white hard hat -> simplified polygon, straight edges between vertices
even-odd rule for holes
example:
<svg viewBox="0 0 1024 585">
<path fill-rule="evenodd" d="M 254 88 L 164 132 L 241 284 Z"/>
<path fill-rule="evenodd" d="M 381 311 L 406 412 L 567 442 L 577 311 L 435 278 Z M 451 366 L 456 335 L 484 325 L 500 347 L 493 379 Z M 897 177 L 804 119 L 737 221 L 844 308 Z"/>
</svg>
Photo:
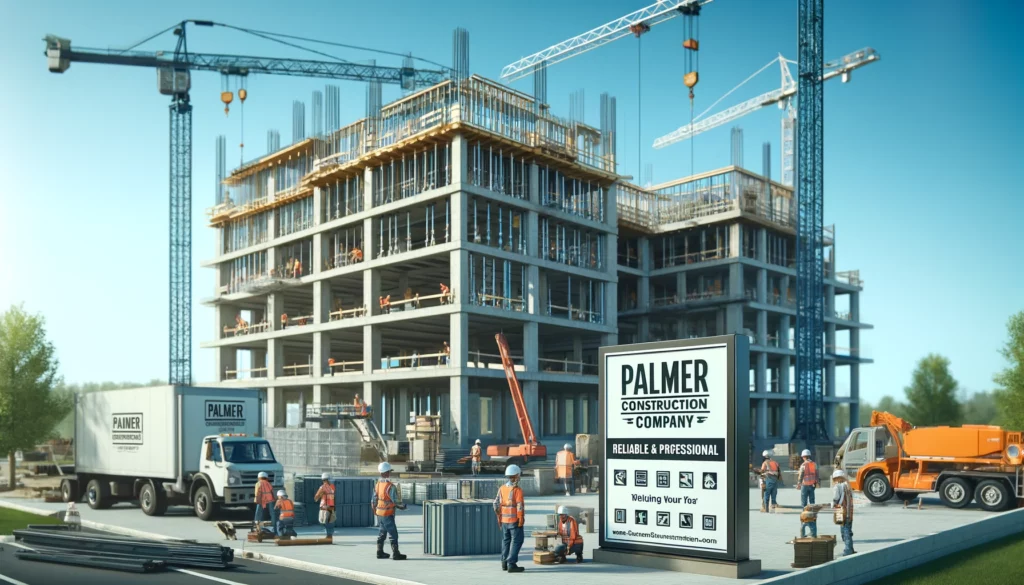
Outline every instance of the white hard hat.
<svg viewBox="0 0 1024 585">
<path fill-rule="evenodd" d="M 509 477 L 517 476 L 521 474 L 521 470 L 518 465 L 512 464 L 507 467 L 504 476 Z"/>
<path fill-rule="evenodd" d="M 258 474 L 258 478 L 261 479 L 268 479 L 268 474 L 265 472 L 259 472 Z"/>
<path fill-rule="evenodd" d="M 801 457 L 811 457 L 811 451 L 808 449 L 804 449 L 801 453 Z"/>
<path fill-rule="evenodd" d="M 321 475 L 321 479 L 324 480 L 329 480 L 330 478 L 330 474 L 325 472 Z"/>
<path fill-rule="evenodd" d="M 557 514 L 562 515 L 567 515 L 569 514 L 568 509 L 566 506 L 559 506 L 557 510 Z"/>
<path fill-rule="evenodd" d="M 567 443 L 564 445 L 564 449 L 566 450 L 568 450 L 572 449 L 572 445 L 571 445 Z"/>
<path fill-rule="evenodd" d="M 845 472 L 841 469 L 837 469 L 833 471 L 832 476 L 831 474 L 832 479 L 841 478 L 845 478 Z"/>
<path fill-rule="evenodd" d="M 378 465 L 378 472 L 382 474 L 385 473 L 390 472 L 392 469 L 391 465 L 387 462 L 383 462 Z"/>
<path fill-rule="evenodd" d="M 285 490 L 278 490 L 277 493 L 277 497 L 286 497 L 286 493 Z"/>
<path fill-rule="evenodd" d="M 764 450 L 762 454 L 763 457 L 771 457 L 772 455 L 771 451 L 767 450 Z"/>
<path fill-rule="evenodd" d="M 481 440 L 480 439 L 476 439 L 475 444 L 480 444 L 481 442 Z"/>
</svg>

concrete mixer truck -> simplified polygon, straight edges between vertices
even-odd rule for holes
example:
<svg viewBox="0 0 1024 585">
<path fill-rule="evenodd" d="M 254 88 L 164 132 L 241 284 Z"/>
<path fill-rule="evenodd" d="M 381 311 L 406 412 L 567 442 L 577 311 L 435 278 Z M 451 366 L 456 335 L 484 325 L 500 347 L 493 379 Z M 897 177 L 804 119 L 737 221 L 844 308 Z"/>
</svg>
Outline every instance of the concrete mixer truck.
<svg viewBox="0 0 1024 585">
<path fill-rule="evenodd" d="M 871 502 L 883 502 L 895 497 L 909 502 L 924 493 L 937 492 L 944 505 L 954 508 L 964 508 L 974 499 L 983 510 L 996 511 L 1024 505 L 1024 445 L 1021 432 L 1007 431 L 998 426 L 980 425 L 916 427 L 889 413 L 874 411 L 871 416 L 870 427 L 854 429 L 837 453 L 835 465 L 846 472 L 852 488 L 863 493 Z"/>
</svg>

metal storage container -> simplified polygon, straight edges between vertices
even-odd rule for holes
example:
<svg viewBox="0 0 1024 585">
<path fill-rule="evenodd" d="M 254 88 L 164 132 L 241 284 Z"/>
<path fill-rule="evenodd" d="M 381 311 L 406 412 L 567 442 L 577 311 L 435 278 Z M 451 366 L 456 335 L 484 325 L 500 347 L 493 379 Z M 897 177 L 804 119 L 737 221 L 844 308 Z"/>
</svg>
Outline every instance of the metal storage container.
<svg viewBox="0 0 1024 585">
<path fill-rule="evenodd" d="M 491 501 L 483 500 L 438 500 L 425 503 L 423 509 L 424 554 L 444 556 L 489 555 L 500 554 L 502 534 L 496 522 Z"/>
</svg>

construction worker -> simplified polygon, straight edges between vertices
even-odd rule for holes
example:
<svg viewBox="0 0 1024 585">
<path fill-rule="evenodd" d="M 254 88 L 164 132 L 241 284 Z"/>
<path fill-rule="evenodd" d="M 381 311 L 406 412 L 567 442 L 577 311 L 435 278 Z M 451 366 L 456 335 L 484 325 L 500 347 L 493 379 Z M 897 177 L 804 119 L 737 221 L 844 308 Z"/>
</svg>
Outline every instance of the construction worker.
<svg viewBox="0 0 1024 585">
<path fill-rule="evenodd" d="M 574 470 L 579 464 L 571 450 L 572 446 L 566 443 L 562 451 L 557 452 L 555 466 L 556 476 L 556 480 L 561 480 L 564 487 L 566 496 L 570 496 L 575 493 Z"/>
<path fill-rule="evenodd" d="M 841 530 L 841 537 L 844 543 L 844 551 L 843 556 L 846 556 L 857 553 L 853 548 L 853 534 L 852 530 L 853 514 L 853 494 L 849 485 L 846 481 L 846 476 L 843 470 L 837 469 L 832 473 L 833 487 L 833 508 L 841 510 L 842 515 Z"/>
<path fill-rule="evenodd" d="M 558 533 L 561 539 L 561 543 L 557 545 L 554 550 L 554 554 L 556 557 L 556 562 L 562 563 L 566 562 L 567 555 L 572 554 L 576 554 L 576 563 L 583 563 L 583 538 L 579 532 L 577 520 L 572 516 L 568 514 L 568 510 L 566 506 L 560 506 L 557 511 L 559 516 Z"/>
<path fill-rule="evenodd" d="M 273 489 L 266 472 L 259 472 L 257 482 L 254 493 L 254 501 L 256 504 L 255 517 L 254 522 L 259 523 L 265 521 L 272 521 L 271 506 L 274 502 L 274 498 Z"/>
<path fill-rule="evenodd" d="M 405 560 L 407 556 L 400 553 L 398 541 L 398 534 L 394 516 L 396 508 L 402 510 L 406 509 L 406 505 L 397 503 L 396 488 L 390 480 L 391 466 L 388 462 L 381 462 L 378 467 L 380 478 L 376 484 L 371 503 L 378 521 L 379 529 L 376 558 L 381 559 Z M 390 537 L 393 556 L 383 551 L 383 547 L 386 537 Z"/>
<path fill-rule="evenodd" d="M 777 507 L 777 494 L 778 482 L 780 475 L 780 469 L 778 463 L 773 460 L 771 451 L 765 450 L 762 454 L 764 460 L 760 469 L 765 479 L 765 487 L 764 494 L 763 511 L 769 510 L 774 511 Z"/>
<path fill-rule="evenodd" d="M 801 454 L 803 461 L 798 472 L 798 487 L 801 491 L 801 506 L 804 507 L 815 504 L 815 490 L 819 485 L 818 473 L 815 462 L 811 460 L 811 453 L 809 449 L 804 449 Z"/>
<path fill-rule="evenodd" d="M 277 491 L 277 500 L 273 508 L 279 512 L 276 524 L 276 533 L 278 537 L 285 536 L 295 536 L 294 529 L 294 505 L 292 501 L 288 499 L 284 489 Z"/>
<path fill-rule="evenodd" d="M 511 573 L 523 572 L 525 568 L 518 565 L 518 556 L 524 540 L 525 506 L 522 489 L 518 485 L 521 473 L 519 466 L 513 464 L 508 466 L 504 472 L 508 483 L 500 487 L 493 503 L 493 507 L 503 534 L 501 562 L 502 570 Z"/>
<path fill-rule="evenodd" d="M 471 448 L 470 452 L 471 460 L 471 470 L 473 475 L 478 475 L 480 471 L 482 452 L 481 443 L 480 439 L 476 439 L 475 443 Z"/>
<path fill-rule="evenodd" d="M 807 533 L 809 532 L 812 538 L 817 538 L 817 518 L 818 512 L 822 506 L 810 505 L 806 505 L 803 509 L 800 516 L 801 524 L 801 530 L 800 534 L 801 538 L 807 537 Z"/>
<path fill-rule="evenodd" d="M 440 287 L 441 295 L 440 304 L 446 304 L 450 303 L 450 288 L 445 285 L 444 283 L 440 283 Z"/>
<path fill-rule="evenodd" d="M 357 410 L 360 416 L 367 416 L 367 408 L 365 402 L 360 398 L 359 394 L 356 394 L 353 403 Z"/>
<path fill-rule="evenodd" d="M 326 535 L 329 539 L 333 537 L 335 518 L 335 489 L 330 480 L 330 475 L 324 472 L 321 477 L 322 479 L 322 484 L 314 496 L 314 501 L 319 502 L 319 522 L 325 526 Z"/>
</svg>

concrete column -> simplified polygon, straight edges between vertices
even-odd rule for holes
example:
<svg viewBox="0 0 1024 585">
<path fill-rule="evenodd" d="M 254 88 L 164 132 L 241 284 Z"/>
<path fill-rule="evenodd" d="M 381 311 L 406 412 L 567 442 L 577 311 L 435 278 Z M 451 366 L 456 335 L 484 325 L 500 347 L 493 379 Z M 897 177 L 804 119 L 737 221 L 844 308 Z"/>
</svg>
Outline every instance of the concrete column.
<svg viewBox="0 0 1024 585">
<path fill-rule="evenodd" d="M 314 324 L 320 324 L 329 322 L 329 315 L 332 305 L 332 292 L 329 281 L 325 280 L 321 280 L 313 283 L 313 312 Z"/>
<path fill-rule="evenodd" d="M 532 380 L 522 381 L 522 391 L 527 412 L 534 426 L 534 430 L 537 436 L 538 441 L 543 434 L 543 430 L 540 425 L 540 410 L 539 387 L 539 382 Z M 514 437 L 519 434 L 517 429 L 510 434 Z"/>
<path fill-rule="evenodd" d="M 786 394 L 790 393 L 790 374 L 791 360 L 790 356 L 784 356 L 780 359 L 778 385 L 780 393 Z"/>
<path fill-rule="evenodd" d="M 525 214 L 525 233 L 527 253 L 531 258 L 537 258 L 541 257 L 541 250 L 539 250 L 539 240 L 540 232 L 539 225 L 540 221 L 538 212 L 534 211 L 527 211 Z"/>
<path fill-rule="evenodd" d="M 454 184 L 468 183 L 468 145 L 464 136 L 460 135 L 455 135 L 452 141 L 452 179 Z"/>
<path fill-rule="evenodd" d="M 215 329 L 214 334 L 214 339 L 220 339 L 224 337 L 224 327 L 235 328 L 235 317 L 239 312 L 233 307 L 219 304 L 214 306 L 215 317 L 214 322 Z"/>
<path fill-rule="evenodd" d="M 469 376 L 454 376 L 449 379 L 449 419 L 450 423 L 446 426 L 448 438 L 447 442 L 455 448 L 461 448 L 468 447 L 469 433 Z"/>
<path fill-rule="evenodd" d="M 469 269 L 470 263 L 469 252 L 463 249 L 452 250 L 449 254 L 450 274 L 451 282 L 449 285 L 455 296 L 455 304 L 463 305 L 470 302 L 473 285 L 469 277 Z"/>
<path fill-rule="evenodd" d="M 538 165 L 530 163 L 529 168 L 529 201 L 535 204 L 540 204 L 541 199 L 540 194 L 540 188 L 539 169 Z"/>
<path fill-rule="evenodd" d="M 687 292 L 687 283 L 686 272 L 683 270 L 681 270 L 675 274 L 676 280 L 676 286 L 677 294 L 681 302 L 685 302 Z"/>
<path fill-rule="evenodd" d="M 220 347 L 216 349 L 215 358 L 216 380 L 221 381 L 229 379 L 225 372 L 228 370 L 237 370 L 237 351 L 235 347 Z"/>
<path fill-rule="evenodd" d="M 852 401 L 850 405 L 850 429 L 858 428 L 861 423 L 859 416 L 859 364 L 854 363 L 849 366 L 850 374 L 850 396 Z"/>
<path fill-rule="evenodd" d="M 393 434 L 396 440 L 406 440 L 407 436 L 405 428 L 409 417 L 409 413 L 412 409 L 408 388 L 402 388 L 397 391 L 396 401 L 396 426 Z"/>
<path fill-rule="evenodd" d="M 268 339 L 267 362 L 267 377 L 270 379 L 277 379 L 283 376 L 284 356 L 284 344 L 282 339 Z"/>
<path fill-rule="evenodd" d="M 451 367 L 464 367 L 466 363 L 469 347 L 469 317 L 468 313 L 462 312 L 452 313 L 449 318 L 450 326 L 448 343 L 451 349 Z"/>
<path fill-rule="evenodd" d="M 860 322 L 860 307 L 859 309 L 860 292 L 854 292 L 849 294 L 849 304 L 851 316 L 851 320 L 855 322 Z"/>
<path fill-rule="evenodd" d="M 782 349 L 791 349 L 790 344 L 791 334 L 790 336 L 791 318 L 789 315 L 782 315 L 780 318 L 780 329 L 778 334 L 779 338 L 779 347 Z"/>
<path fill-rule="evenodd" d="M 836 396 L 836 368 L 834 360 L 825 360 L 825 396 L 832 397 Z"/>
<path fill-rule="evenodd" d="M 583 353 L 583 343 L 581 335 L 573 335 L 573 361 L 580 362 L 582 361 Z"/>
<path fill-rule="evenodd" d="M 740 298 L 743 296 L 744 292 L 743 265 L 738 262 L 735 262 L 729 265 L 729 280 L 727 292 L 733 298 Z"/>
<path fill-rule="evenodd" d="M 313 194 L 313 206 L 314 226 L 318 226 L 322 224 L 323 220 L 325 205 L 324 201 L 325 193 L 320 187 L 314 187 Z"/>
<path fill-rule="evenodd" d="M 265 426 L 273 428 L 280 428 L 285 426 L 286 422 L 286 408 L 283 393 L 283 389 L 270 387 L 266 390 L 266 415 Z"/>
<path fill-rule="evenodd" d="M 638 332 L 639 342 L 650 342 L 650 318 L 645 315 L 640 318 L 639 323 Z"/>
<path fill-rule="evenodd" d="M 638 240 L 638 258 L 639 268 L 646 273 L 650 271 L 652 267 L 652 257 L 650 247 L 650 240 L 646 237 L 640 237 Z"/>
<path fill-rule="evenodd" d="M 324 233 L 317 233 L 312 236 L 312 241 L 311 270 L 314 275 L 326 271 L 326 261 L 330 248 L 328 240 L 328 234 Z"/>
<path fill-rule="evenodd" d="M 372 167 L 368 167 L 364 170 L 363 193 L 364 200 L 363 205 L 363 211 L 371 210 L 374 206 L 373 193 L 373 171 Z M 370 256 L 365 249 L 364 252 L 364 261 L 368 261 Z M 368 238 L 368 232 L 364 232 L 364 237 Z M 369 248 L 369 246 L 364 246 L 364 248 Z"/>
<path fill-rule="evenodd" d="M 364 325 L 363 330 L 363 374 L 372 374 L 374 369 L 379 369 L 381 366 L 381 341 L 379 329 L 371 325 Z"/>
<path fill-rule="evenodd" d="M 752 352 L 755 356 L 755 391 L 760 394 L 768 392 L 767 383 L 768 372 L 767 359 L 767 354 L 763 352 Z"/>
<path fill-rule="evenodd" d="M 533 372 L 539 371 L 539 355 L 540 351 L 539 332 L 539 325 L 535 322 L 526 322 L 523 326 L 523 340 L 524 366 L 527 372 Z"/>
<path fill-rule="evenodd" d="M 456 242 L 471 241 L 472 235 L 467 235 L 468 211 L 467 207 L 468 201 L 468 195 L 461 191 L 450 195 L 450 242 Z M 440 212 L 444 213 L 443 204 L 439 201 L 438 206 Z M 442 235 L 438 229 L 438 240 Z"/>
<path fill-rule="evenodd" d="M 767 311 L 763 310 L 759 310 L 757 313 L 757 328 L 755 337 L 756 343 L 762 346 L 768 346 L 768 339 L 767 341 L 768 334 Z"/>
<path fill-rule="evenodd" d="M 836 403 L 825 403 L 825 424 L 826 432 L 831 436 L 834 432 L 836 419 L 835 415 L 836 409 Z"/>
<path fill-rule="evenodd" d="M 280 316 L 287 311 L 285 309 L 283 295 L 277 293 L 267 295 L 267 320 L 269 325 L 269 329 L 275 331 L 281 329 L 281 323 Z"/>
<path fill-rule="evenodd" d="M 312 404 L 329 404 L 331 400 L 331 395 L 330 386 L 317 384 L 312 386 Z"/>
<path fill-rule="evenodd" d="M 605 292 L 603 314 L 603 321 L 605 325 L 618 328 L 618 320 L 617 299 L 618 291 L 616 282 L 601 283 Z"/>
<path fill-rule="evenodd" d="M 762 268 L 757 270 L 756 295 L 756 300 L 761 303 L 768 303 L 768 289 L 767 284 L 768 278 L 766 269 Z"/>
<path fill-rule="evenodd" d="M 363 382 L 362 392 L 360 394 L 362 400 L 372 407 L 372 419 L 379 429 L 382 424 L 382 408 L 383 404 L 382 385 L 378 382 Z"/>
<path fill-rule="evenodd" d="M 740 303 L 732 303 L 726 306 L 725 313 L 724 334 L 742 333 L 744 328 L 743 319 L 743 305 Z M 719 333 L 724 332 L 720 328 Z"/>
<path fill-rule="evenodd" d="M 754 439 L 764 439 L 768 437 L 768 401 L 765 399 L 756 399 L 756 405 L 755 434 Z"/>
<path fill-rule="evenodd" d="M 642 311 L 647 312 L 651 310 L 650 278 L 646 276 L 640 276 L 638 280 L 637 300 L 638 308 Z"/>
<path fill-rule="evenodd" d="M 835 316 L 835 287 L 832 285 L 826 284 L 824 294 L 825 294 L 824 305 L 825 312 L 824 314 L 826 318 Z"/>
<path fill-rule="evenodd" d="M 375 269 L 367 269 L 363 271 L 363 297 L 362 301 L 367 310 L 367 315 L 376 315 L 380 314 L 379 301 L 381 294 L 380 277 L 379 272 Z"/>
<path fill-rule="evenodd" d="M 327 362 L 331 351 L 331 340 L 330 333 L 326 332 L 318 332 L 313 334 L 312 365 L 312 374 L 314 378 L 319 378 L 330 375 L 330 369 Z"/>
<path fill-rule="evenodd" d="M 540 270 L 538 266 L 532 264 L 527 266 L 526 272 L 527 274 L 527 279 L 525 295 L 526 295 L 527 310 L 530 314 L 537 315 L 541 313 L 543 305 L 540 289 L 541 289 Z"/>
<path fill-rule="evenodd" d="M 612 334 L 601 334 L 601 345 L 605 347 L 609 346 L 613 346 L 618 344 L 618 333 Z"/>
<path fill-rule="evenodd" d="M 783 439 L 788 441 L 792 434 L 792 429 L 791 418 L 794 414 L 793 409 L 794 402 L 789 400 L 780 402 L 780 425 L 781 435 Z"/>
<path fill-rule="evenodd" d="M 742 247 L 743 225 L 736 223 L 729 226 L 729 237 L 730 241 L 729 252 L 729 257 L 738 257 L 742 255 Z"/>
</svg>

